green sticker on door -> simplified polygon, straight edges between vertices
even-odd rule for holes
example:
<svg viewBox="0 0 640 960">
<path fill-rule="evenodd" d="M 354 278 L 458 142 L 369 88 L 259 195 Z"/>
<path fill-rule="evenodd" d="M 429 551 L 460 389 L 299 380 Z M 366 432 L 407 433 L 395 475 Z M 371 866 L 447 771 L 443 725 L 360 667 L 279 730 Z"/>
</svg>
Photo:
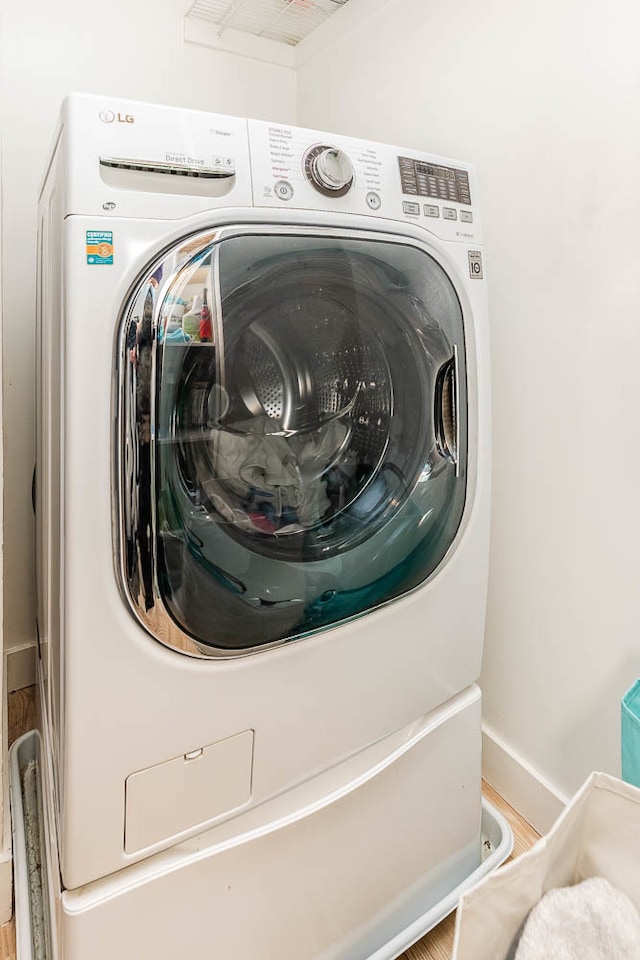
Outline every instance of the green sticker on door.
<svg viewBox="0 0 640 960">
<path fill-rule="evenodd" d="M 108 231 L 86 230 L 86 248 L 87 264 L 92 265 L 113 265 L 113 235 L 112 231 Z"/>
</svg>

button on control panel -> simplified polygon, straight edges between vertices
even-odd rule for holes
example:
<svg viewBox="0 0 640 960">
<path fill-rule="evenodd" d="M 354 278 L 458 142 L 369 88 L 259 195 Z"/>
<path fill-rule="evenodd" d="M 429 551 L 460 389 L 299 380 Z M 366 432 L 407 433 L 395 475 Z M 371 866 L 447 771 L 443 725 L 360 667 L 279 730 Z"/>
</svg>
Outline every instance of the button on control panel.
<svg viewBox="0 0 640 960">
<path fill-rule="evenodd" d="M 381 199 L 378 193 L 371 191 L 366 194 L 366 202 L 368 207 L 372 210 L 376 210 L 380 209 L 381 203 Z"/>
<path fill-rule="evenodd" d="M 463 222 L 468 223 L 473 223 L 473 212 L 445 206 L 441 207 L 436 204 L 421 204 L 410 201 L 403 201 L 402 206 L 404 215 L 419 216 L 422 214 L 427 218 L 440 218 L 442 215 L 443 220 L 456 221 L 459 219 Z M 367 203 L 372 206 L 368 198 L 377 194 L 367 194 Z M 377 209 L 377 207 L 372 207 L 372 209 Z"/>
<path fill-rule="evenodd" d="M 406 201 L 403 201 L 403 212 L 406 214 L 418 216 L 420 213 L 420 206 L 418 203 Z"/>
<path fill-rule="evenodd" d="M 291 200 L 293 198 L 294 192 L 292 185 L 286 181 L 278 181 L 275 185 L 274 189 L 277 197 L 282 200 L 287 201 Z"/>
</svg>

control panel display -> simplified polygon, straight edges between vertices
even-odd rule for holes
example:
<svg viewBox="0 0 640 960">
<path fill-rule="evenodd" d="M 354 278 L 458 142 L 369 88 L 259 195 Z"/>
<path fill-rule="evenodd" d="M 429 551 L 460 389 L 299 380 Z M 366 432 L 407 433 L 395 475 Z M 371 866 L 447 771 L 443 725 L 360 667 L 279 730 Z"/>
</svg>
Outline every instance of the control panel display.
<svg viewBox="0 0 640 960">
<path fill-rule="evenodd" d="M 440 165 L 431 164 L 405 157 L 398 157 L 402 190 L 402 194 L 434 198 L 444 201 L 452 201 L 464 204 L 471 204 L 469 176 L 467 171 Z"/>
</svg>

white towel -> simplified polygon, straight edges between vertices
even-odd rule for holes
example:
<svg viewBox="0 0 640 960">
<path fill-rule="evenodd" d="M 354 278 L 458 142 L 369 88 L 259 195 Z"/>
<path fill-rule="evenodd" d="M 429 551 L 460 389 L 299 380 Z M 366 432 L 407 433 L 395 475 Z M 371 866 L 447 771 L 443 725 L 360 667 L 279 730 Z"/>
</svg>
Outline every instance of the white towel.
<svg viewBox="0 0 640 960">
<path fill-rule="evenodd" d="M 294 509 L 300 529 L 313 526 L 326 512 L 331 505 L 326 493 L 326 482 L 323 476 L 344 449 L 350 429 L 335 417 L 313 430 L 290 436 L 274 433 L 278 425 L 267 417 L 256 418 L 246 423 L 233 425 L 237 432 L 221 429 L 211 429 L 211 449 L 216 478 L 214 487 L 220 479 L 242 500 L 251 496 L 255 489 L 267 499 L 271 499 L 279 516 L 284 509 Z M 232 520 L 233 508 L 219 510 L 227 519 Z M 235 511 L 233 522 L 246 515 Z M 211 495 L 205 482 L 202 487 Z"/>
<path fill-rule="evenodd" d="M 555 889 L 548 892 L 531 911 L 524 924 L 515 954 L 515 960 L 640 960 L 640 915 L 629 898 L 603 878 L 595 877 L 573 886 Z"/>
</svg>

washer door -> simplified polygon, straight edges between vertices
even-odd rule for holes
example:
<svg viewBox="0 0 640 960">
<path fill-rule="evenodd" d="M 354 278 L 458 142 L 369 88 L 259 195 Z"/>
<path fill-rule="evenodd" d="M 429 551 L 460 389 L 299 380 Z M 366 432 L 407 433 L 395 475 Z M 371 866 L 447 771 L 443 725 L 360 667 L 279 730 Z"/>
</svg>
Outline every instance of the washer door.
<svg viewBox="0 0 640 960">
<path fill-rule="evenodd" d="M 150 266 L 123 311 L 120 329 L 120 528 L 123 589 L 136 615 L 156 638 L 195 655 L 228 656 L 299 638 L 363 614 L 414 589 L 433 574 L 449 550 L 461 521 L 465 502 L 467 450 L 467 401 L 463 313 L 453 283 L 433 256 L 417 242 L 364 233 L 315 233 L 294 228 L 266 233 L 239 228 L 191 237 Z"/>
</svg>

